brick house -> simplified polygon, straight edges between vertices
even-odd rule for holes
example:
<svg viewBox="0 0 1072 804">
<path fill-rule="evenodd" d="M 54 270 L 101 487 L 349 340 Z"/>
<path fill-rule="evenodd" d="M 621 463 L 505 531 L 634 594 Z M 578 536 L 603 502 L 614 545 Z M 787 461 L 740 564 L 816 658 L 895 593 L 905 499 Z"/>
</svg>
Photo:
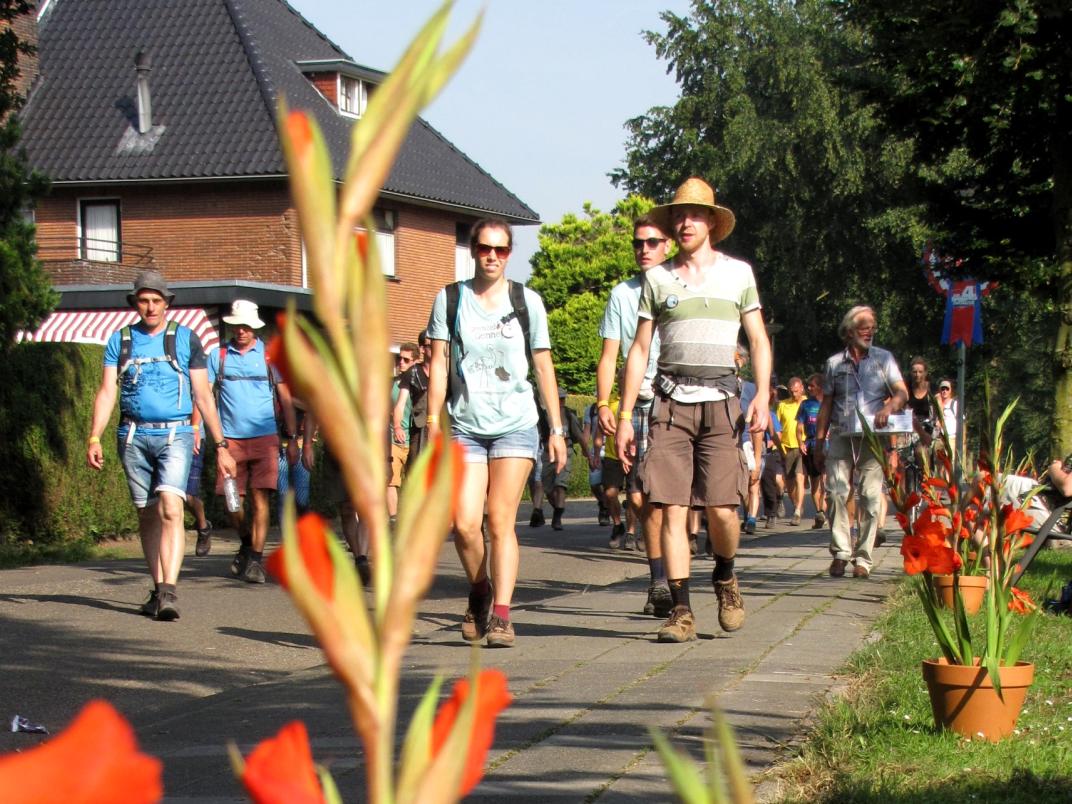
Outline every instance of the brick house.
<svg viewBox="0 0 1072 804">
<path fill-rule="evenodd" d="M 70 340 L 96 340 L 71 321 L 71 313 L 122 309 L 132 276 L 148 265 L 162 271 L 178 292 L 178 305 L 198 305 L 212 324 L 235 297 L 250 298 L 267 308 L 280 308 L 292 297 L 308 310 L 303 248 L 274 123 L 277 98 L 317 116 L 339 179 L 344 169 L 351 129 L 385 74 L 357 63 L 282 0 L 51 0 L 40 5 L 37 23 L 38 58 L 22 117 L 25 145 L 32 165 L 52 178 L 52 191 L 34 210 L 40 256 L 62 296 L 60 308 L 33 339 L 52 339 L 61 329 Z M 419 119 L 410 130 L 373 213 L 388 286 L 390 334 L 395 343 L 413 338 L 424 325 L 435 292 L 447 282 L 472 274 L 465 243 L 472 221 L 490 214 L 517 224 L 538 224 L 538 215 L 424 121 Z"/>
</svg>

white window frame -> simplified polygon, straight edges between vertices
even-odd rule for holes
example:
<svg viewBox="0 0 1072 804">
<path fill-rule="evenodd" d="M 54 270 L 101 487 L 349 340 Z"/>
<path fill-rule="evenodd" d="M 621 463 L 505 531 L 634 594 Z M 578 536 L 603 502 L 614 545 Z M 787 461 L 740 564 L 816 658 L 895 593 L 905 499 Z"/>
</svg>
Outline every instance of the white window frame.
<svg viewBox="0 0 1072 804">
<path fill-rule="evenodd" d="M 473 278 L 475 274 L 475 262 L 469 244 L 469 233 L 471 229 L 471 225 L 458 223 L 456 227 L 455 268 L 455 281 L 462 281 Z M 464 225 L 464 233 L 462 228 Z"/>
<path fill-rule="evenodd" d="M 397 224 L 397 215 L 395 211 L 376 208 L 372 211 L 377 228 L 372 233 L 375 241 L 382 272 L 386 277 L 396 277 L 395 231 Z M 366 232 L 365 227 L 357 226 L 354 232 Z"/>
<path fill-rule="evenodd" d="M 79 258 L 86 261 L 103 262 L 122 262 L 122 220 L 121 199 L 105 197 L 103 198 L 78 198 L 76 211 L 77 221 L 76 227 Z M 114 248 L 110 249 L 108 245 L 111 241 L 103 241 L 94 245 L 88 245 L 86 241 L 85 220 L 85 211 L 87 206 L 112 206 L 115 210 Z"/>
<path fill-rule="evenodd" d="M 348 117 L 359 118 L 364 114 L 367 106 L 369 90 L 369 84 L 362 79 L 338 73 L 336 89 L 337 106 L 341 114 Z M 354 99 L 352 103 L 347 102 L 348 95 L 344 91 L 347 82 L 352 82 L 354 90 Z M 352 107 L 356 105 L 356 109 Z"/>
</svg>

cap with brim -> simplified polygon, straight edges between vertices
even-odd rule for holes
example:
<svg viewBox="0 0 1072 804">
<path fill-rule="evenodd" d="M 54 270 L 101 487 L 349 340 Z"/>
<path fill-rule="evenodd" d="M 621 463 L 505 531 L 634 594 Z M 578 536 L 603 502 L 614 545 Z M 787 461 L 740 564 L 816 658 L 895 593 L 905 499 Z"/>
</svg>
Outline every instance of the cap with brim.
<svg viewBox="0 0 1072 804">
<path fill-rule="evenodd" d="M 944 382 L 939 384 L 939 389 L 945 389 L 952 390 L 952 387 L 950 383 Z"/>
<path fill-rule="evenodd" d="M 680 186 L 671 202 L 654 207 L 649 214 L 667 234 L 672 232 L 671 213 L 673 207 L 688 205 L 701 206 L 711 209 L 714 213 L 715 219 L 711 228 L 710 240 L 712 244 L 722 241 L 733 231 L 735 224 L 735 214 L 728 208 L 717 204 L 715 191 L 706 181 L 696 177 L 691 177 Z"/>
<path fill-rule="evenodd" d="M 155 271 L 142 271 L 135 279 L 133 291 L 127 295 L 128 304 L 132 307 L 136 306 L 138 293 L 147 290 L 154 291 L 164 298 L 169 306 L 174 302 L 175 294 L 171 293 L 165 280 L 161 274 Z"/>
<path fill-rule="evenodd" d="M 251 301 L 237 298 L 232 304 L 230 314 L 222 317 L 224 323 L 234 326 L 244 325 L 254 329 L 258 329 L 264 326 L 264 321 L 260 319 L 258 305 Z"/>
</svg>

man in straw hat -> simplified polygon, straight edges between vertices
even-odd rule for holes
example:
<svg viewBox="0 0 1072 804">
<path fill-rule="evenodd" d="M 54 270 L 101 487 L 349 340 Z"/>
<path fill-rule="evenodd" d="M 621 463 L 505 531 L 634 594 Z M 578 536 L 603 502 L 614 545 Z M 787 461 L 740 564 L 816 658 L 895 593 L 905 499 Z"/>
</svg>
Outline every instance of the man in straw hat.
<svg viewBox="0 0 1072 804">
<path fill-rule="evenodd" d="M 649 448 L 640 469 L 640 481 L 652 504 L 663 509 L 662 548 L 674 608 L 658 635 L 659 641 L 682 642 L 697 638 L 689 594 L 689 552 L 687 518 L 690 507 L 705 507 L 717 565 L 711 578 L 718 601 L 720 625 L 725 632 L 740 629 L 746 613 L 733 566 L 740 535 L 737 509 L 747 495 L 748 473 L 737 441 L 744 426 L 758 432 L 766 429 L 769 419 L 768 399 L 771 353 L 751 266 L 715 250 L 714 245 L 728 237 L 736 222 L 731 210 L 717 204 L 713 189 L 704 180 L 692 177 L 679 187 L 672 201 L 651 211 L 662 230 L 672 233 L 679 250 L 673 259 L 645 272 L 635 339 L 627 357 L 618 426 L 618 453 L 628 467 L 633 459 L 635 435 L 631 420 L 656 330 L 661 344 L 654 389 L 657 398 L 650 417 Z M 758 390 L 743 417 L 738 397 L 736 346 L 742 325 L 748 339 Z"/>
<path fill-rule="evenodd" d="M 208 358 L 209 381 L 213 384 L 223 429 L 237 465 L 236 479 L 239 494 L 244 498 L 248 486 L 252 501 L 252 522 L 246 523 L 243 504 L 229 518 L 241 537 L 241 546 L 230 566 L 230 575 L 250 583 L 264 583 L 266 579 L 261 560 L 269 523 L 269 492 L 277 488 L 281 428 L 287 441 L 287 460 L 292 465 L 298 460 L 295 415 L 289 392 L 276 369 L 267 362 L 264 343 L 255 333 L 265 325 L 259 316 L 258 306 L 252 301 L 237 298 L 223 321 L 233 328 L 232 338 Z M 224 477 L 217 476 L 216 494 L 224 495 Z"/>
<path fill-rule="evenodd" d="M 197 335 L 187 327 L 167 322 L 166 313 L 174 298 L 161 274 L 149 270 L 138 275 L 127 301 L 138 311 L 139 321 L 112 334 L 105 348 L 103 378 L 95 399 L 86 463 L 98 471 L 105 465 L 101 439 L 118 395 L 121 413 L 117 450 L 139 518 L 139 535 L 154 587 L 140 613 L 165 621 L 179 618 L 176 589 L 185 549 L 184 500 L 194 443 L 193 412 L 195 404 L 217 446 L 217 471 L 220 476 L 235 474 L 235 464 L 223 435 L 207 377 L 205 352 Z"/>
</svg>

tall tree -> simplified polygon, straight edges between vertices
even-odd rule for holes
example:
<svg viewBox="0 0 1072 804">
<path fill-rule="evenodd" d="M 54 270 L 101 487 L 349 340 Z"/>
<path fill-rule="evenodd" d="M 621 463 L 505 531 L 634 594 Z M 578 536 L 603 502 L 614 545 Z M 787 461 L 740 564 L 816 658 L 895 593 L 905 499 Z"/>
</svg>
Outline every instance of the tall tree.
<svg viewBox="0 0 1072 804">
<path fill-rule="evenodd" d="M 780 372 L 812 372 L 837 346 L 836 323 L 851 304 L 870 303 L 877 308 L 884 344 L 892 342 L 913 352 L 937 332 L 941 305 L 931 300 L 918 265 L 917 246 L 926 238 L 910 193 L 912 142 L 888 136 L 875 110 L 858 91 L 845 87 L 841 77 L 859 45 L 823 0 L 738 0 L 718 3 L 694 2 L 690 15 L 663 14 L 667 32 L 645 34 L 680 85 L 680 97 L 672 107 L 656 108 L 628 122 L 629 140 L 625 166 L 611 175 L 625 189 L 665 200 L 688 175 L 700 175 L 717 187 L 720 201 L 735 210 L 738 227 L 721 248 L 752 263 L 768 319 L 784 325 L 774 344 Z"/>
<path fill-rule="evenodd" d="M 966 259 L 966 270 L 1011 284 L 1014 291 L 1034 288 L 1044 304 L 1056 296 L 1059 314 L 1043 320 L 1057 332 L 1053 342 L 1054 406 L 1051 438 L 1054 455 L 1072 452 L 1072 11 L 1063 0 L 1017 0 L 1010 2 L 967 0 L 906 0 L 893 4 L 878 0 L 854 0 L 838 5 L 842 18 L 864 30 L 867 57 L 856 77 L 869 96 L 884 107 L 888 124 L 916 141 L 919 185 L 926 197 L 928 219 L 954 244 L 957 255 Z M 1040 284 L 1038 266 L 1048 275 Z"/>
<path fill-rule="evenodd" d="M 32 13 L 31 5 L 23 0 L 0 0 L 0 349 L 12 343 L 17 331 L 35 328 L 54 306 L 58 298 L 35 256 L 34 226 L 26 217 L 35 199 L 47 191 L 48 181 L 30 168 L 19 145 L 21 132 L 16 113 L 23 101 L 14 88 L 19 72 L 19 53 L 32 53 L 32 44 L 20 41 L 12 25 L 18 16 Z"/>
<path fill-rule="evenodd" d="M 528 285 L 541 294 L 548 309 L 549 327 L 552 333 L 556 370 L 563 385 L 573 392 L 594 393 L 596 365 L 602 348 L 598 328 L 609 291 L 618 283 L 636 271 L 631 242 L 633 221 L 652 207 L 652 201 L 640 196 L 630 196 L 617 204 L 610 213 L 602 212 L 588 203 L 584 204 L 582 217 L 569 212 L 557 223 L 542 225 L 538 236 L 539 250 L 531 258 L 532 272 Z"/>
</svg>

